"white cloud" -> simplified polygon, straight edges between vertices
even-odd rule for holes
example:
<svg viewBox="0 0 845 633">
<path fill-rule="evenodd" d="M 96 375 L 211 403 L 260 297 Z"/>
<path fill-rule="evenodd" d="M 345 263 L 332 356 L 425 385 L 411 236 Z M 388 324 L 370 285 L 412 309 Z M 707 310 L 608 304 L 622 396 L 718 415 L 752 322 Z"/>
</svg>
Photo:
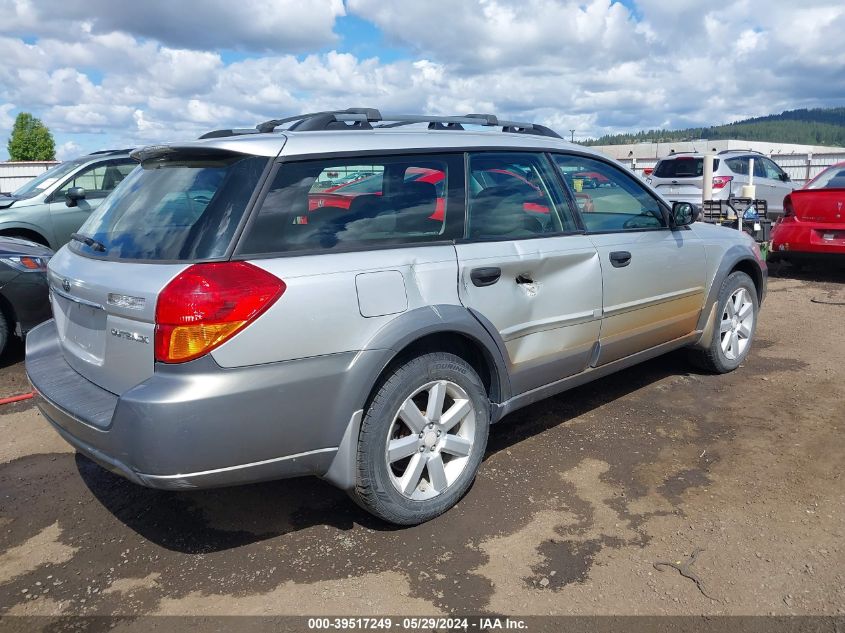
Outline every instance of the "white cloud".
<svg viewBox="0 0 845 633">
<path fill-rule="evenodd" d="M 80 145 L 73 141 L 68 141 L 56 147 L 56 159 L 62 161 L 77 157 L 82 153 L 82 149 Z"/>
<path fill-rule="evenodd" d="M 181 0 L 145 0 L 141 2 L 116 2 L 108 0 L 0 0 L 0 32 L 36 34 L 74 41 L 81 35 L 119 32 L 155 40 L 171 47 L 198 49 L 224 49 L 297 52 L 310 50 L 333 43 L 337 39 L 333 31 L 335 19 L 345 13 L 342 0 L 252 0 L 248 3 L 228 0 L 205 0 L 201 3 Z"/>
<path fill-rule="evenodd" d="M 568 136 L 572 128 L 580 139 L 609 132 L 718 123 L 787 109 L 845 102 L 845 39 L 845 6 L 837 1 L 738 0 L 730 5 L 704 5 L 696 0 L 637 0 L 635 11 L 608 0 L 476 0 L 456 3 L 446 0 L 419 3 L 379 0 L 326 0 L 313 4 L 266 0 L 236 3 L 209 0 L 202 12 L 186 9 L 193 3 L 158 0 L 134 4 L 73 0 L 0 0 L 0 13 L 7 16 L 0 26 L 0 89 L 0 136 L 18 110 L 30 111 L 44 120 L 63 147 L 73 141 L 86 150 L 195 136 L 211 128 L 250 125 L 287 114 L 337 107 L 372 106 L 387 112 L 427 111 L 434 113 L 495 112 L 513 119 L 541 121 Z M 348 53 L 332 32 L 345 10 L 378 26 L 387 41 L 409 52 L 390 62 Z M 224 48 L 274 52 L 233 56 L 222 52 Z"/>
<path fill-rule="evenodd" d="M 422 3 L 388 2 L 381 0 L 348 0 L 347 5 L 352 13 L 373 21 L 389 38 L 425 55 L 431 56 L 469 73 L 482 69 L 544 66 L 548 64 L 595 64 L 641 57 L 647 53 L 645 35 L 639 32 L 629 11 L 622 4 L 604 0 L 590 0 L 586 3 L 573 0 L 477 0 L 473 2 L 454 2 L 450 0 L 431 0 Z"/>
</svg>

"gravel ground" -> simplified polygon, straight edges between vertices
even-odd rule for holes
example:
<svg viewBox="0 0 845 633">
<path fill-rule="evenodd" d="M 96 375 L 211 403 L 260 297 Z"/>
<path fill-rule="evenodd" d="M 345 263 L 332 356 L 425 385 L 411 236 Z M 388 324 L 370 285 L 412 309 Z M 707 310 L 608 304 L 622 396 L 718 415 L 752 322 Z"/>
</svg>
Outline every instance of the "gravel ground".
<svg viewBox="0 0 845 633">
<path fill-rule="evenodd" d="M 419 527 L 397 530 L 367 516 L 338 491 L 317 479 L 300 479 L 212 491 L 172 493 L 142 489 L 73 454 L 27 401 L 0 408 L 0 614 L 343 614 L 347 615 L 469 613 L 536 614 L 845 614 L 845 482 L 841 471 L 845 452 L 845 307 L 812 301 L 845 302 L 845 274 L 810 271 L 801 276 L 773 276 L 750 358 L 736 373 L 718 377 L 695 372 L 678 352 L 516 412 L 495 428 L 479 478 L 464 500 L 448 514 Z M 0 397 L 26 390 L 19 345 L 0 362 Z M 697 548 L 702 550 L 689 570 L 698 574 L 702 589 L 673 569 L 656 570 L 655 561 L 684 562 Z"/>
</svg>

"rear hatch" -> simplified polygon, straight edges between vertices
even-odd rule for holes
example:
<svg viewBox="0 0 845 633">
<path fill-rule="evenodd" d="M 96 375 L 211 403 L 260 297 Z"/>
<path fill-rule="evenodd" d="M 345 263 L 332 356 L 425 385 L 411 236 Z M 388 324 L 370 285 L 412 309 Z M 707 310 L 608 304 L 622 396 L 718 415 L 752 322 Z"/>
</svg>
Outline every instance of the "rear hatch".
<svg viewBox="0 0 845 633">
<path fill-rule="evenodd" d="M 173 278 L 193 263 L 225 259 L 269 159 L 212 149 L 165 148 L 161 153 L 144 155 L 143 168 L 132 172 L 88 219 L 71 242 L 50 260 L 49 269 L 52 308 L 65 359 L 72 368 L 95 384 L 118 395 L 151 376 L 154 371 L 155 311 L 158 294 Z"/>
<path fill-rule="evenodd" d="M 661 160 L 652 173 L 651 178 L 653 187 L 668 200 L 701 201 L 703 182 L 703 158 L 691 156 L 682 156 L 673 158 Z M 714 158 L 714 171 L 718 168 L 719 160 Z"/>
<path fill-rule="evenodd" d="M 845 188 L 826 188 L 824 189 L 803 189 L 794 191 L 788 196 L 797 219 L 809 222 L 845 224 Z"/>
</svg>

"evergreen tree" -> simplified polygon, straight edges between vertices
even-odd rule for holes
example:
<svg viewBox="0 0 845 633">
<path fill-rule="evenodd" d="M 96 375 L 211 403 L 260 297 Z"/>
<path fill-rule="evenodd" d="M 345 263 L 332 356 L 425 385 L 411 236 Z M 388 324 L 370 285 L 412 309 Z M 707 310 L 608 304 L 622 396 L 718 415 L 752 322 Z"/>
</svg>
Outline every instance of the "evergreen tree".
<svg viewBox="0 0 845 633">
<path fill-rule="evenodd" d="M 626 134 L 607 135 L 597 139 L 585 141 L 586 145 L 611 145 L 644 142 L 670 142 L 691 141 L 699 139 L 717 140 L 728 139 L 836 146 L 845 146 L 845 108 L 836 108 L 786 111 L 778 115 L 772 115 L 744 120 L 724 125 L 672 131 L 668 130 L 652 130 Z"/>
<path fill-rule="evenodd" d="M 11 161 L 42 161 L 55 160 L 55 143 L 52 135 L 49 130 L 39 119 L 34 117 L 30 113 L 22 112 L 17 115 L 7 147 L 9 155 Z"/>
</svg>

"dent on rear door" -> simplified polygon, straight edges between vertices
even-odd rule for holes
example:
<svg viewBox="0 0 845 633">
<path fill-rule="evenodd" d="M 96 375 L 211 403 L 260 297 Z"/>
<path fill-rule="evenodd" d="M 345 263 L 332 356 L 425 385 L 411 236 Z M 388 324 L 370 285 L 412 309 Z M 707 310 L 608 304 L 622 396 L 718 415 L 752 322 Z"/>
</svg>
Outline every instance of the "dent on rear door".
<svg viewBox="0 0 845 633">
<path fill-rule="evenodd" d="M 472 243 L 457 245 L 460 271 L 460 293 L 463 304 L 476 311 L 496 328 L 506 347 L 514 394 L 518 394 L 579 372 L 586 368 L 599 333 L 601 304 L 601 271 L 596 251 L 589 239 L 579 235 L 522 240 Z M 475 268 L 496 267 L 501 269 L 501 278 L 492 285 L 477 287 L 470 278 Z"/>
</svg>

